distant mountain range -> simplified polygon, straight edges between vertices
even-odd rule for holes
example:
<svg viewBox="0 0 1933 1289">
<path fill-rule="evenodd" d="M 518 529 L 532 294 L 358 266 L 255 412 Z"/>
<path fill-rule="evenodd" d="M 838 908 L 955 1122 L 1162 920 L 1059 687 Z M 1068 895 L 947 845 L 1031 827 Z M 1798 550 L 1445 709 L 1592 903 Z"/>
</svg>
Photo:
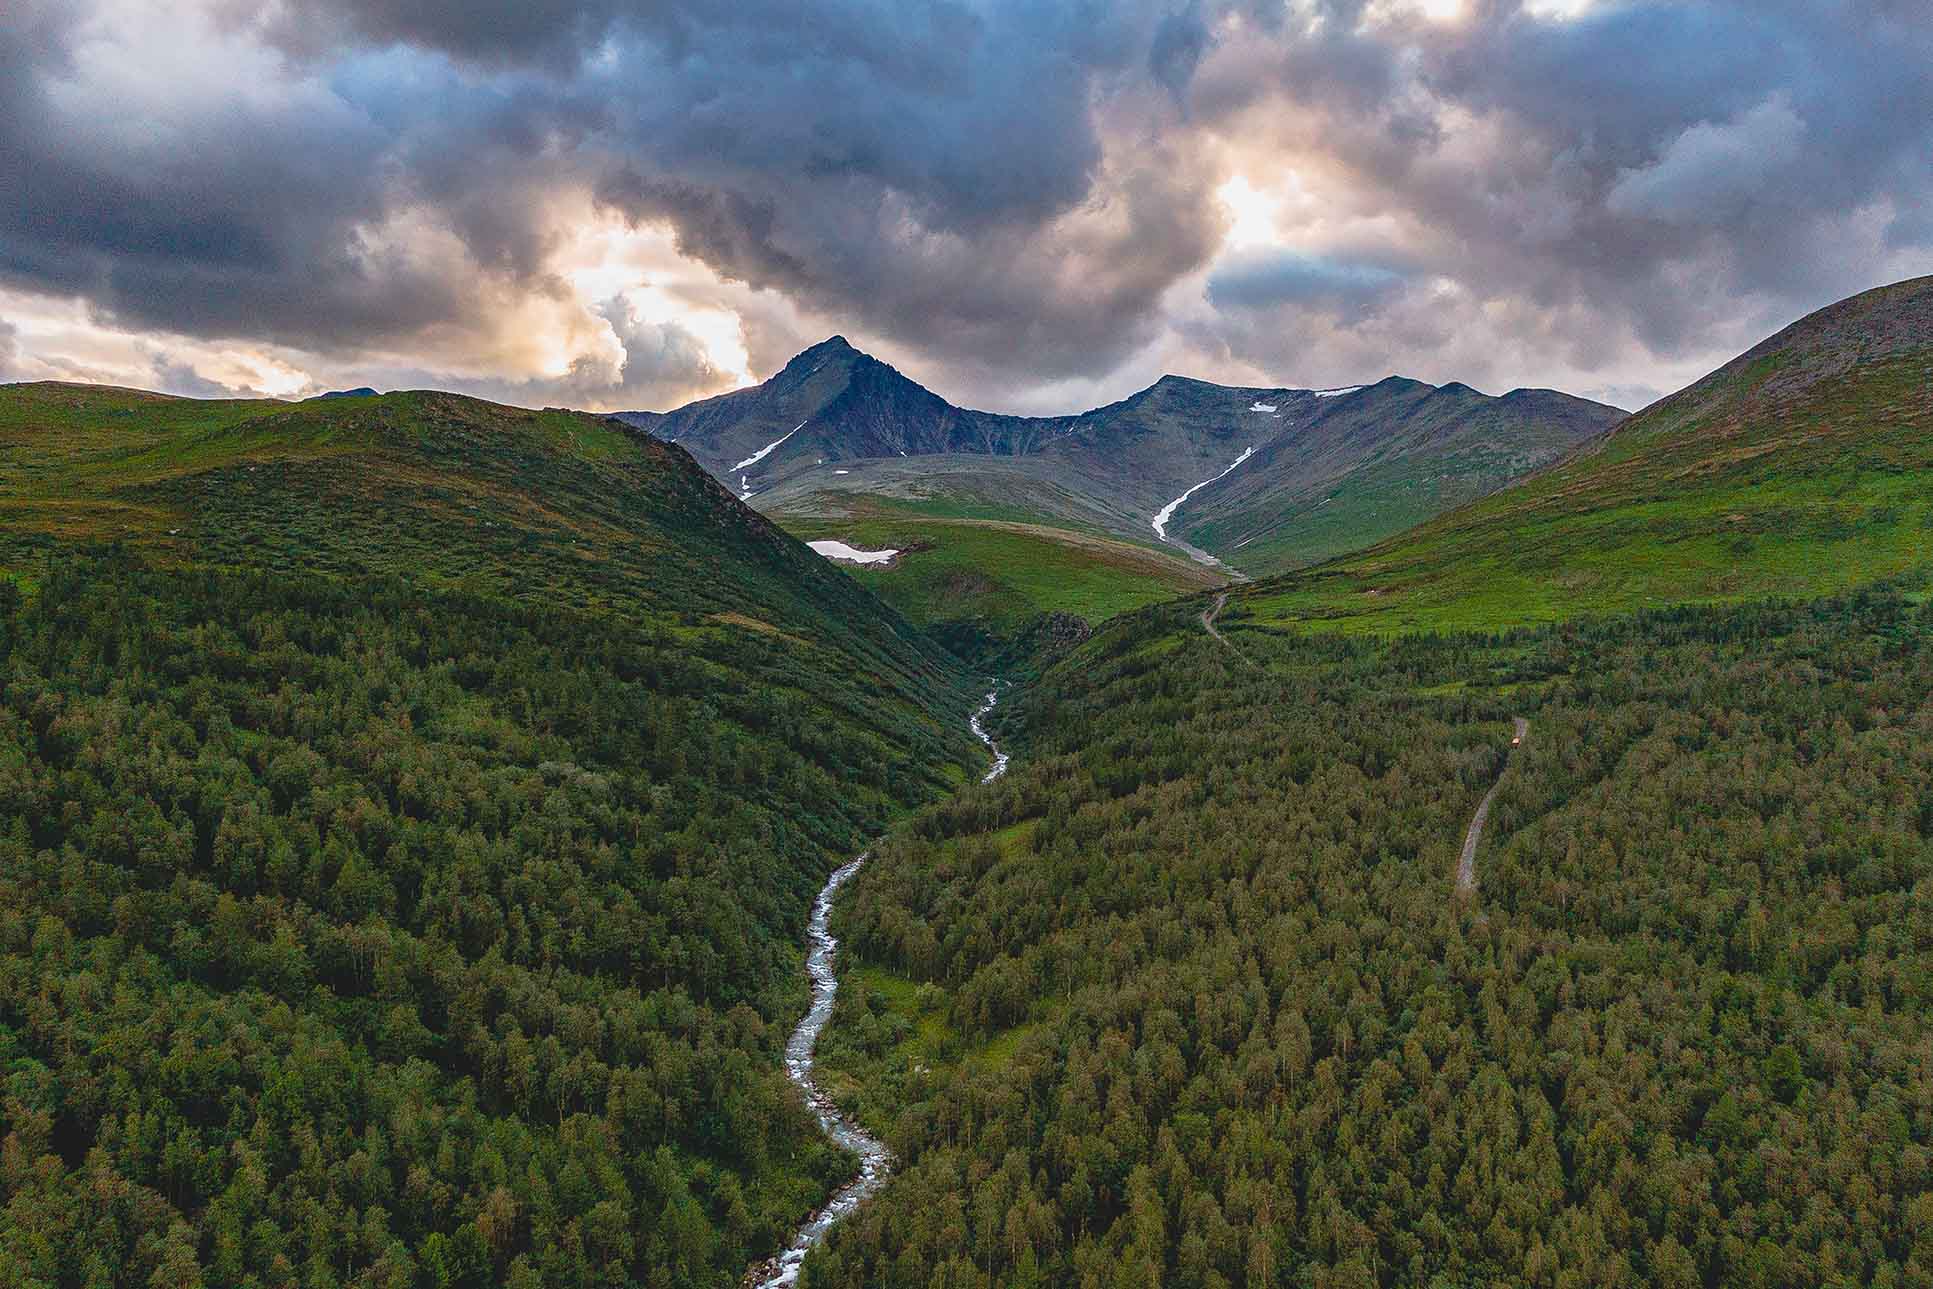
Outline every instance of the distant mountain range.
<svg viewBox="0 0 1933 1289">
<path fill-rule="evenodd" d="M 1493 398 L 1458 383 L 1437 387 L 1395 376 L 1368 386 L 1331 390 L 1224 386 L 1172 375 L 1119 402 L 1071 416 L 1023 417 L 959 408 L 836 335 L 798 355 L 767 382 L 663 413 L 625 412 L 619 418 L 684 447 L 743 498 L 772 513 L 834 517 L 877 500 L 940 514 L 1029 521 L 1177 548 L 1204 561 L 1259 572 L 1297 567 L 1370 543 L 1493 490 L 1551 461 L 1624 417 L 1616 408 L 1548 390 L 1519 390 Z"/>
</svg>

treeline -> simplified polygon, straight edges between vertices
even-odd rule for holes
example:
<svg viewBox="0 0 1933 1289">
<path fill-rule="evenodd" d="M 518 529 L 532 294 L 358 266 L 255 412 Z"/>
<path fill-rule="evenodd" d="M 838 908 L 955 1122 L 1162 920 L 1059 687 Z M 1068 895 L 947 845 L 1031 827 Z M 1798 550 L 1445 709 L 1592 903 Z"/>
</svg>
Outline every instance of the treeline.
<svg viewBox="0 0 1933 1289">
<path fill-rule="evenodd" d="M 841 915 L 849 952 L 919 985 L 954 1063 L 930 1067 L 895 1056 L 909 1020 L 878 993 L 848 998 L 829 1048 L 904 1162 L 902 1175 L 807 1264 L 809 1286 L 1708 1286 L 1933 1285 L 1933 608 L 1890 591 L 1809 606 L 1687 609 L 1500 637 L 1288 638 L 1221 624 L 1258 667 L 1243 666 L 1180 609 L 1116 623 L 1014 706 L 1021 751 L 1008 778 L 926 812 L 859 875 Z M 1453 898 L 1455 861 L 1475 803 L 1503 768 L 1511 713 L 1532 717 L 1532 737 L 1508 762 L 1469 902 Z"/>
<path fill-rule="evenodd" d="M 359 585 L 304 577 L 156 571 L 109 557 L 53 563 L 31 601 L 0 580 L 0 1284 L 27 1286 L 730 1286 L 849 1170 L 782 1077 L 780 1045 L 806 998 L 797 950 L 810 900 L 827 870 L 951 777 L 965 738 L 864 694 L 864 677 L 814 680 L 805 643 L 736 628 L 618 622 L 378 579 Z"/>
</svg>

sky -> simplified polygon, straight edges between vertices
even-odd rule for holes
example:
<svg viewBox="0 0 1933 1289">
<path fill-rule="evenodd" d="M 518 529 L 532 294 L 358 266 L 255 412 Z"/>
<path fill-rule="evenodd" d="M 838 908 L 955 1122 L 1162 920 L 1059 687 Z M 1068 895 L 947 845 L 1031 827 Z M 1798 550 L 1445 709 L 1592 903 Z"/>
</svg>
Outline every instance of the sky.
<svg viewBox="0 0 1933 1289">
<path fill-rule="evenodd" d="M 1322 388 L 1398 375 L 1489 390 L 1547 386 L 1635 408 L 1696 378 L 1801 314 L 1865 288 L 1933 271 L 1933 0 L 474 0 L 9 0 L 0 31 L 0 380 L 82 379 L 200 396 L 298 396 L 354 385 L 448 388 L 530 406 L 660 410 L 770 376 L 794 352 L 837 332 L 956 402 L 1002 411 L 1062 412 L 1110 401 L 1172 372 L 1231 383 Z"/>
</svg>

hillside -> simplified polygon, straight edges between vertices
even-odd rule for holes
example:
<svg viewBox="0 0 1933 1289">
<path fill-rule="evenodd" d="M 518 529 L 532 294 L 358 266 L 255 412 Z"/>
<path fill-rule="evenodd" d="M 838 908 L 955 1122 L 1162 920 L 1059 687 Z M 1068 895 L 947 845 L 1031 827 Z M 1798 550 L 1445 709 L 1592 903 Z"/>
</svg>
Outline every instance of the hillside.
<svg viewBox="0 0 1933 1289">
<path fill-rule="evenodd" d="M 1220 643 L 1186 605 L 1121 618 L 1020 696 L 1003 732 L 1016 749 L 1008 777 L 937 806 L 882 847 L 854 883 L 836 928 L 855 961 L 821 1057 L 830 1081 L 900 1156 L 902 1173 L 808 1265 L 808 1284 L 1107 1285 L 1785 1285 L 1918 1283 L 1933 1267 L 1916 1215 L 1933 1133 L 1925 1052 L 1933 1037 L 1925 928 L 1933 840 L 1933 612 L 1920 585 L 1800 606 L 1681 608 L 1515 633 L 1371 639 L 1235 629 Z M 1456 894 L 1460 841 L 1491 786 L 1498 788 L 1468 894 Z M 1511 750 L 1512 717 L 1528 717 L 1528 738 Z"/>
<path fill-rule="evenodd" d="M 906 523 L 921 512 L 937 519 L 972 518 L 1067 529 L 1165 549 L 1208 565 L 1261 573 L 1306 564 L 1374 541 L 1534 470 L 1622 417 L 1618 410 L 1547 391 L 1517 391 L 1496 399 L 1461 386 L 1434 387 L 1396 377 L 1362 389 L 1334 391 L 1228 387 L 1171 375 L 1117 403 L 1066 417 L 1009 417 L 956 407 L 836 336 L 802 353 L 767 382 L 664 414 L 626 413 L 623 419 L 690 449 L 707 468 L 759 508 L 806 532 L 822 529 L 793 522 L 867 512 L 882 503 Z M 938 523 L 920 535 L 933 547 L 951 545 L 956 532 Z"/>
<path fill-rule="evenodd" d="M 953 518 L 887 504 L 867 504 L 836 520 L 784 516 L 787 529 L 806 540 L 832 538 L 863 550 L 899 552 L 888 564 L 847 568 L 848 574 L 912 621 L 929 626 L 957 655 L 976 660 L 997 654 L 1047 616 L 1068 616 L 1093 626 L 1121 613 L 1226 583 L 1223 575 L 1177 555 L 1083 531 L 1042 524 L 980 518 Z"/>
<path fill-rule="evenodd" d="M 1241 589 L 1230 609 L 1262 623 L 1289 622 L 1374 631 L 1529 623 L 1661 603 L 1815 595 L 1872 581 L 1933 560 L 1933 277 L 1866 292 L 1801 320 L 1680 393 L 1653 405 L 1549 470 L 1376 546 L 1306 573 Z"/>
<path fill-rule="evenodd" d="M 0 1054 L 7 1077 L 0 1282 L 152 1284 L 296 1282 L 295 1270 L 359 1284 L 730 1283 L 822 1200 L 849 1165 L 791 1093 L 779 1062 L 784 1033 L 806 1004 L 798 943 L 821 880 L 899 817 L 981 769 L 958 665 L 850 579 L 727 494 L 684 453 L 608 420 L 418 393 L 288 403 L 201 402 L 98 387 L 0 386 Z"/>
<path fill-rule="evenodd" d="M 1290 432 L 1270 442 L 1218 489 L 1213 510 L 1181 528 L 1188 541 L 1227 554 L 1243 567 L 1259 574 L 1313 564 L 1369 544 L 1492 492 L 1551 463 L 1614 422 L 1601 405 L 1550 390 L 1516 390 L 1494 399 L 1459 384 L 1437 388 L 1395 377 L 1366 390 L 1306 405 Z"/>
</svg>

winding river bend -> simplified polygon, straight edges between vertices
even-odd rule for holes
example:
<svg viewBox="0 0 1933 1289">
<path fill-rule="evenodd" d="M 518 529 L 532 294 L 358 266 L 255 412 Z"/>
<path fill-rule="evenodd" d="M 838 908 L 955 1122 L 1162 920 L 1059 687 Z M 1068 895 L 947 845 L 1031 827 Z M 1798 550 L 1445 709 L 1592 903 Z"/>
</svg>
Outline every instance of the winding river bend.
<svg viewBox="0 0 1933 1289">
<path fill-rule="evenodd" d="M 830 914 L 838 892 L 870 856 L 863 853 L 833 872 L 815 900 L 807 928 L 807 968 L 811 981 L 811 1006 L 788 1040 L 785 1052 L 786 1073 L 801 1089 L 826 1134 L 860 1157 L 859 1173 L 835 1193 L 830 1201 L 802 1226 L 782 1253 L 756 1266 L 745 1281 L 758 1289 L 775 1289 L 796 1284 L 805 1256 L 841 1221 L 881 1187 L 890 1174 L 893 1158 L 887 1147 L 839 1109 L 816 1081 L 815 1046 L 831 1016 L 838 985 L 835 970 L 837 942 L 828 929 Z M 1006 772 L 1009 760 L 981 724 L 997 704 L 999 689 L 996 684 L 970 720 L 970 728 L 993 755 L 993 763 L 981 782 L 992 782 Z"/>
</svg>

